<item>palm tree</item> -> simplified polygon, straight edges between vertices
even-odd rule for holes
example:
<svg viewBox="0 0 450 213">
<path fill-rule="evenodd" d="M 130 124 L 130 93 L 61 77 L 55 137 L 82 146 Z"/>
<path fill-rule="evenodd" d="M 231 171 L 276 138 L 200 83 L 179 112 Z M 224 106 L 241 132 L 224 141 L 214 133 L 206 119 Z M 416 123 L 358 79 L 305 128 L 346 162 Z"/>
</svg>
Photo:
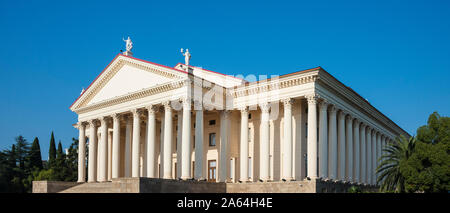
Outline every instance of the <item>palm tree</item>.
<svg viewBox="0 0 450 213">
<path fill-rule="evenodd" d="M 376 171 L 378 175 L 377 181 L 380 185 L 380 190 L 387 192 L 405 192 L 405 179 L 401 172 L 401 167 L 408 159 L 412 154 L 414 150 L 416 140 L 413 136 L 407 139 L 402 135 L 396 138 L 395 142 L 387 144 L 386 148 L 382 150 L 387 154 L 382 155 L 379 159 L 380 163 Z"/>
</svg>

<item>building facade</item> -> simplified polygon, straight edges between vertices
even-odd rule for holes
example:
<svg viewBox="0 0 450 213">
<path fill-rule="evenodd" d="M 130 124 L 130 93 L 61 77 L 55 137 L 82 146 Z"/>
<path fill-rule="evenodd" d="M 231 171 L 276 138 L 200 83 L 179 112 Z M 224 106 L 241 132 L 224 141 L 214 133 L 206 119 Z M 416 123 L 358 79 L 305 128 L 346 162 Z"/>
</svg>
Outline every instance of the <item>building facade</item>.
<svg viewBox="0 0 450 213">
<path fill-rule="evenodd" d="M 104 182 L 123 177 L 142 177 L 172 179 L 192 179 L 216 182 L 255 182 L 288 181 L 310 179 L 320 179 L 360 184 L 376 185 L 376 168 L 384 146 L 398 136 L 408 134 L 359 95 L 320 67 L 252 82 L 185 64 L 169 67 L 135 58 L 126 53 L 117 55 L 112 61 L 70 107 L 78 116 L 78 123 L 74 125 L 79 131 L 79 157 L 78 182 Z"/>
</svg>

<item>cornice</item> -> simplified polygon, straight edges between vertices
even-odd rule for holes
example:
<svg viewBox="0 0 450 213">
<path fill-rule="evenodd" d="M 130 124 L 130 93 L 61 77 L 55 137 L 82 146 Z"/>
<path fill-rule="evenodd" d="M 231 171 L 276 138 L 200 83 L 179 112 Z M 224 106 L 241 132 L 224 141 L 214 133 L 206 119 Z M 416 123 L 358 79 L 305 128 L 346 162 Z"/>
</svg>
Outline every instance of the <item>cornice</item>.
<svg viewBox="0 0 450 213">
<path fill-rule="evenodd" d="M 312 82 L 316 81 L 318 78 L 318 71 L 314 71 L 304 74 L 295 75 L 287 77 L 275 78 L 257 82 L 258 83 L 249 83 L 248 85 L 244 85 L 233 88 L 230 92 L 233 97 L 235 98 L 267 92 L 280 89 L 291 87 Z"/>
<path fill-rule="evenodd" d="M 330 74 L 325 71 L 321 70 L 319 73 L 318 83 L 322 82 L 324 83 L 320 85 L 327 87 L 330 92 L 351 104 L 354 107 L 363 112 L 369 117 L 375 121 L 386 126 L 393 132 L 410 135 L 386 116 L 374 107 L 362 97 L 350 88 L 341 83 Z"/>
</svg>

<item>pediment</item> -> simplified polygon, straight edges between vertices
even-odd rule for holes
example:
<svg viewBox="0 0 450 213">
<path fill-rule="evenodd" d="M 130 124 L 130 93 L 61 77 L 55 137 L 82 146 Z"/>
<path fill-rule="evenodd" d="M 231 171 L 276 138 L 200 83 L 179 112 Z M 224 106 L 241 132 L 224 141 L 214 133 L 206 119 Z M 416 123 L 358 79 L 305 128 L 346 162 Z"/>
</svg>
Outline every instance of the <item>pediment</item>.
<svg viewBox="0 0 450 213">
<path fill-rule="evenodd" d="M 96 104 L 122 96 L 140 91 L 163 84 L 181 79 L 186 78 L 187 74 L 183 71 L 131 57 L 119 54 L 79 97 L 70 108 L 73 111 L 79 108 Z"/>
</svg>

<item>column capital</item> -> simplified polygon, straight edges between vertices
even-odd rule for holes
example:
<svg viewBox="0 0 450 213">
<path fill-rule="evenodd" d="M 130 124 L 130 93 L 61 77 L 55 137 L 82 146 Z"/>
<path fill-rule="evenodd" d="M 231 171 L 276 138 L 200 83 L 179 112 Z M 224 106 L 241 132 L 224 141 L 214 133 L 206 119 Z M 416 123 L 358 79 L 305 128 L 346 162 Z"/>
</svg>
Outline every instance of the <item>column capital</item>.
<svg viewBox="0 0 450 213">
<path fill-rule="evenodd" d="M 343 110 L 339 110 L 338 115 L 339 116 L 345 119 L 345 115 L 348 114 Z"/>
<path fill-rule="evenodd" d="M 137 109 L 132 109 L 131 112 L 135 118 L 137 115 L 138 117 L 142 115 L 143 113 L 144 112 L 140 109 L 136 108 Z"/>
<path fill-rule="evenodd" d="M 326 111 L 329 105 L 329 102 L 327 100 L 323 99 L 322 100 L 319 104 L 319 109 L 323 111 Z"/>
<path fill-rule="evenodd" d="M 360 124 L 361 122 L 361 129 L 364 129 L 367 125 L 363 122 L 361 120 Z"/>
<path fill-rule="evenodd" d="M 229 110 L 221 110 L 222 111 L 220 111 L 222 115 L 223 113 L 224 118 L 228 119 L 231 113 L 231 111 Z"/>
<path fill-rule="evenodd" d="M 194 110 L 199 111 L 203 110 L 203 104 L 201 100 L 194 100 L 193 102 L 194 106 Z"/>
<path fill-rule="evenodd" d="M 242 112 L 241 113 L 245 114 L 243 113 L 248 114 L 249 109 L 248 108 L 247 106 L 243 106 L 238 109 Z"/>
<path fill-rule="evenodd" d="M 119 121 L 120 121 L 121 117 L 122 117 L 121 114 L 117 113 L 114 113 L 112 116 L 114 122 Z"/>
<path fill-rule="evenodd" d="M 359 120 L 360 119 L 355 117 L 354 120 L 353 120 L 356 125 L 358 125 L 362 122 Z"/>
<path fill-rule="evenodd" d="M 158 107 L 157 107 L 154 105 L 150 105 L 146 107 L 148 114 L 152 114 L 153 115 L 158 111 Z"/>
<path fill-rule="evenodd" d="M 86 124 L 86 122 L 82 121 L 78 121 L 77 123 L 77 127 L 79 130 L 81 126 L 82 127 L 85 128 Z"/>
<path fill-rule="evenodd" d="M 329 109 L 330 113 L 336 113 L 338 109 L 335 105 L 331 104 L 330 105 Z"/>
<path fill-rule="evenodd" d="M 294 102 L 294 99 L 290 98 L 284 98 L 286 99 L 282 99 L 282 101 L 285 107 L 291 107 Z"/>
<path fill-rule="evenodd" d="M 108 122 L 110 117 L 108 116 L 104 116 L 100 118 L 99 118 L 101 125 L 101 126 L 106 125 L 107 125 Z"/>
<path fill-rule="evenodd" d="M 305 96 L 307 100 L 308 104 L 317 104 L 318 98 L 319 97 L 315 94 L 309 94 L 311 95 L 307 95 Z"/>
<path fill-rule="evenodd" d="M 88 121 L 89 125 L 90 126 L 94 127 L 98 125 L 98 121 L 96 119 L 92 119 Z"/>
<path fill-rule="evenodd" d="M 262 112 L 267 112 L 265 113 L 269 112 L 270 108 L 270 104 L 266 102 L 262 103 L 260 103 L 259 106 Z"/>
<path fill-rule="evenodd" d="M 350 121 L 351 121 L 355 118 L 350 114 L 347 114 L 347 115 L 346 119 Z"/>
<path fill-rule="evenodd" d="M 182 97 L 180 100 L 182 103 L 183 108 L 190 108 L 191 106 L 191 98 L 189 97 Z"/>
<path fill-rule="evenodd" d="M 164 108 L 164 110 L 171 110 L 172 106 L 171 108 L 171 102 L 169 101 L 164 101 L 162 104 Z"/>
</svg>

